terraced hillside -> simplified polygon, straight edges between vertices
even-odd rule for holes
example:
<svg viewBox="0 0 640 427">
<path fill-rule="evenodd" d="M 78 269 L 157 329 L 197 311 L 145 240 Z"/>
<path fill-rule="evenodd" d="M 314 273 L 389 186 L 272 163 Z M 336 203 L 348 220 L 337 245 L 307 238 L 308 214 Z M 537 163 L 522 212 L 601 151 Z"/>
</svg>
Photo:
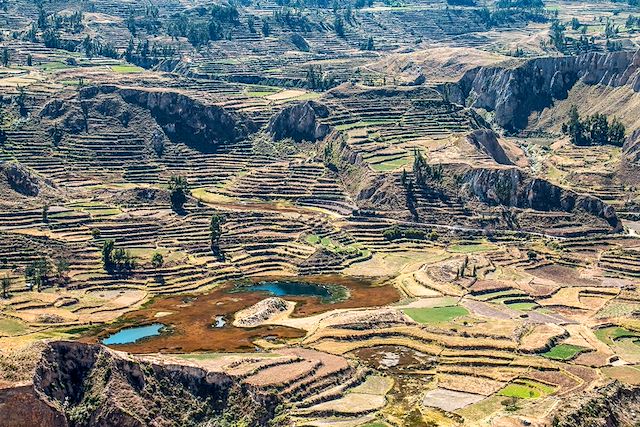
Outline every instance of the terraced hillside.
<svg viewBox="0 0 640 427">
<path fill-rule="evenodd" d="M 634 2 L 520 1 L 426 1 L 242 2 L 93 0 L 89 2 L 0 0 L 0 419 L 12 426 L 168 425 L 275 426 L 534 426 L 636 425 L 640 379 L 640 194 L 638 166 L 638 36 L 640 12 Z"/>
</svg>

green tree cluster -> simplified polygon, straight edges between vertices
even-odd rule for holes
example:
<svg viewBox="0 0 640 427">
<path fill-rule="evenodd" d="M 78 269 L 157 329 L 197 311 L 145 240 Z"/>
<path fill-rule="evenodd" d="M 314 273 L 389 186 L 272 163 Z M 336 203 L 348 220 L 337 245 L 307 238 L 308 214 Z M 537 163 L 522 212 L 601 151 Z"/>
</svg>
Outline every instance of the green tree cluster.
<svg viewBox="0 0 640 427">
<path fill-rule="evenodd" d="M 407 239 L 420 240 L 429 240 L 434 241 L 438 239 L 438 234 L 434 231 L 427 231 L 419 229 L 411 228 L 405 228 L 395 225 L 392 227 L 387 229 L 383 232 L 383 236 L 386 240 L 391 241 L 403 238 Z"/>
<path fill-rule="evenodd" d="M 28 265 L 25 270 L 25 278 L 28 283 L 39 292 L 40 292 L 42 288 L 49 284 L 49 277 L 51 269 L 48 260 L 44 257 L 42 257 L 36 260 L 35 260 Z"/>
<path fill-rule="evenodd" d="M 321 66 L 310 65 L 307 70 L 306 77 L 307 87 L 311 89 L 318 90 L 326 90 L 336 86 L 336 82 L 335 77 L 331 76 L 326 76 Z"/>
<path fill-rule="evenodd" d="M 129 251 L 122 248 L 115 247 L 115 240 L 109 239 L 104 241 L 101 253 L 104 268 L 109 274 L 125 275 L 130 274 L 135 267 L 135 260 Z"/>
<path fill-rule="evenodd" d="M 606 115 L 598 113 L 586 117 L 582 120 L 575 105 L 570 110 L 568 121 L 562 125 L 562 131 L 569 136 L 572 143 L 579 146 L 602 145 L 606 145 L 623 146 L 625 138 L 625 127 L 615 116 L 610 122 Z"/>
</svg>

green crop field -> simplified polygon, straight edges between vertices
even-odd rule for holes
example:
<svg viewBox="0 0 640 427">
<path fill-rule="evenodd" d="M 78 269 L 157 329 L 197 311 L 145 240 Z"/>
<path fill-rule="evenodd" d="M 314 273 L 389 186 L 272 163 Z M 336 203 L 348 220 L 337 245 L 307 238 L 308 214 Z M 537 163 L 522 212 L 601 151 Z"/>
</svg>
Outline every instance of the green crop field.
<svg viewBox="0 0 640 427">
<path fill-rule="evenodd" d="M 469 313 L 465 308 L 458 306 L 448 306 L 444 307 L 414 308 L 407 308 L 402 311 L 418 323 L 437 323 L 450 321 L 462 316 L 468 315 Z"/>
<path fill-rule="evenodd" d="M 556 360 L 570 360 L 574 358 L 579 354 L 587 350 L 585 348 L 569 344 L 559 344 L 552 348 L 548 351 L 541 354 L 545 357 Z"/>
<path fill-rule="evenodd" d="M 111 68 L 113 72 L 125 74 L 130 73 L 138 73 L 144 71 L 144 69 L 140 67 L 132 65 L 114 65 Z"/>
<path fill-rule="evenodd" d="M 516 303 L 507 303 L 506 305 L 510 308 L 521 311 L 530 311 L 537 307 L 538 306 L 536 303 L 532 302 L 520 302 Z"/>
<path fill-rule="evenodd" d="M 621 327 L 609 327 L 595 330 L 595 334 L 598 339 L 606 344 L 611 345 L 616 339 L 623 338 L 640 337 L 640 334 L 633 332 Z"/>
</svg>

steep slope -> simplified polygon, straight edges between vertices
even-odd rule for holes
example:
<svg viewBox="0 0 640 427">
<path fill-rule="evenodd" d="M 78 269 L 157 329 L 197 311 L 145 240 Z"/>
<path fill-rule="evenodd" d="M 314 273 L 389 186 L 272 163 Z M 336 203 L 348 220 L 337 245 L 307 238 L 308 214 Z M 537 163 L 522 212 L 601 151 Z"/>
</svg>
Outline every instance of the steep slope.
<svg viewBox="0 0 640 427">
<path fill-rule="evenodd" d="M 603 53 L 591 53 L 575 56 L 538 58 L 521 62 L 520 64 L 505 63 L 475 68 L 466 72 L 457 83 L 445 84 L 441 86 L 441 90 L 450 101 L 468 106 L 492 112 L 494 123 L 509 131 L 516 131 L 527 127 L 530 114 L 552 106 L 556 100 L 566 99 L 570 91 L 576 83 L 581 82 L 589 86 L 602 85 L 612 88 L 628 86 L 635 92 L 640 91 L 640 52 L 626 52 Z"/>
<path fill-rule="evenodd" d="M 63 412 L 72 425 L 105 425 L 138 426 L 148 425 L 153 422 L 163 425 L 194 425 L 202 421 L 222 418 L 227 411 L 231 411 L 237 419 L 244 417 L 251 423 L 262 423 L 273 416 L 277 402 L 276 398 L 260 397 L 248 390 L 240 388 L 238 383 L 224 373 L 207 372 L 198 368 L 170 364 L 164 365 L 141 362 L 109 350 L 105 347 L 71 342 L 55 342 L 45 350 L 34 377 L 34 388 L 48 401 Z"/>
<path fill-rule="evenodd" d="M 367 369 L 355 366 L 345 358 L 309 349 L 297 348 L 280 349 L 277 354 L 260 354 L 251 353 L 209 357 L 205 353 L 200 357 L 154 354 L 137 357 L 99 345 L 68 341 L 54 341 L 46 345 L 36 366 L 31 368 L 32 380 L 10 381 L 0 387 L 0 419 L 10 419 L 15 427 L 30 426 L 180 426 L 229 425 L 266 426 L 277 417 L 284 417 L 296 406 L 338 399 L 349 390 L 362 382 L 369 373 Z"/>
<path fill-rule="evenodd" d="M 228 111 L 222 107 L 214 105 L 205 105 L 200 102 L 178 92 L 159 90 L 146 90 L 138 88 L 125 88 L 109 85 L 102 85 L 82 89 L 79 97 L 84 100 L 91 100 L 102 94 L 115 94 L 120 96 L 125 102 L 148 110 L 167 135 L 171 138 L 195 147 L 203 151 L 215 151 L 219 146 L 241 140 L 257 130 L 257 126 L 247 117 L 238 113 Z"/>
<path fill-rule="evenodd" d="M 637 425 L 637 414 L 640 409 L 640 391 L 637 387 L 633 387 L 614 382 L 589 393 L 577 396 L 558 410 L 552 421 L 553 427 L 610 426 L 632 426 Z"/>
<path fill-rule="evenodd" d="M 463 180 L 463 187 L 482 201 L 494 205 L 498 205 L 543 211 L 583 212 L 607 222 L 614 232 L 622 231 L 622 224 L 617 216 L 614 208 L 595 197 L 580 194 L 553 184 L 546 180 L 529 176 L 526 172 L 518 168 L 474 168 L 465 173 Z"/>
</svg>

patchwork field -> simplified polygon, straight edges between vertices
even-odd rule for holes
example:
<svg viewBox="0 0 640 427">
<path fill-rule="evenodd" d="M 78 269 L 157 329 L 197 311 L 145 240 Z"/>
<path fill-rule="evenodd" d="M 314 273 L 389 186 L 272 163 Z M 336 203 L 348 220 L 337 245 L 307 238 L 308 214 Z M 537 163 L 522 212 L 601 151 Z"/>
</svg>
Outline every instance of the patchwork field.
<svg viewBox="0 0 640 427">
<path fill-rule="evenodd" d="M 640 8 L 633 2 L 421 0 L 411 1 L 262 2 L 95 0 L 91 2 L 0 0 L 0 419 L 12 426 L 164 425 L 169 426 L 532 426 L 638 425 L 640 410 L 640 117 L 638 113 Z"/>
</svg>

